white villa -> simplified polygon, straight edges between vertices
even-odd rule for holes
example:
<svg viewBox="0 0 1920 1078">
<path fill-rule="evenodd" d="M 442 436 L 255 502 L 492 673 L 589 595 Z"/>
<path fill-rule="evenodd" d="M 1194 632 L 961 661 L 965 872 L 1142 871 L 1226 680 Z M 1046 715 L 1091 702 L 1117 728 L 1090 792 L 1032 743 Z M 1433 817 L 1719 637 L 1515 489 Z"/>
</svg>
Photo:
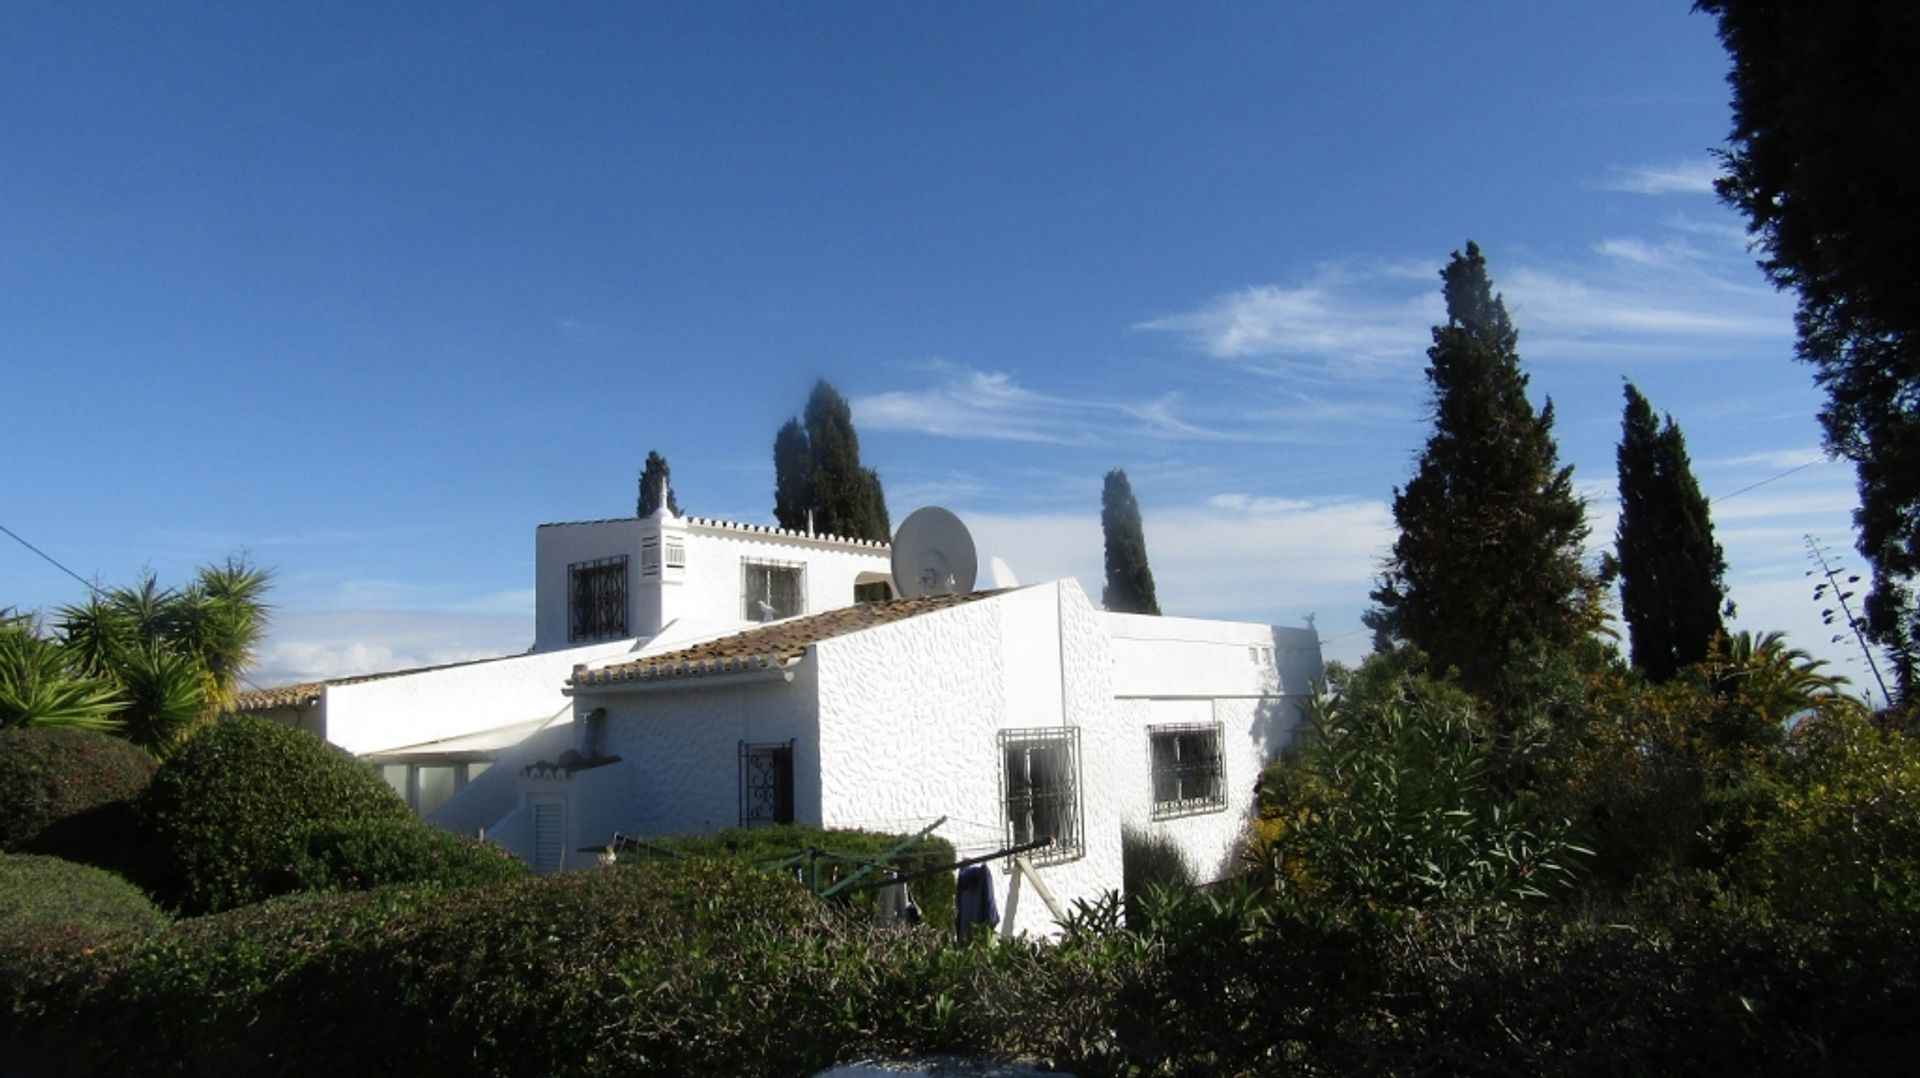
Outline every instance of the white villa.
<svg viewBox="0 0 1920 1078">
<path fill-rule="evenodd" d="M 592 866 L 614 834 L 657 836 L 790 821 L 911 833 L 933 823 L 964 853 L 1053 840 L 1027 857 L 1059 905 L 1120 888 L 1123 828 L 1172 837 L 1202 879 L 1223 875 L 1250 811 L 1259 770 L 1287 741 L 1322 663 L 1313 629 L 1098 612 L 1073 580 L 925 598 L 892 598 L 888 546 L 675 515 L 664 509 L 652 517 L 543 525 L 537 532 L 536 645 L 523 656 L 250 693 L 242 705 L 303 727 L 377 763 L 432 823 L 497 841 L 544 873 Z M 1006 927 L 1042 936 L 1056 930 L 1045 906 L 1024 897 Z M 1007 864 L 993 863 L 999 905 L 1009 905 Z"/>
</svg>

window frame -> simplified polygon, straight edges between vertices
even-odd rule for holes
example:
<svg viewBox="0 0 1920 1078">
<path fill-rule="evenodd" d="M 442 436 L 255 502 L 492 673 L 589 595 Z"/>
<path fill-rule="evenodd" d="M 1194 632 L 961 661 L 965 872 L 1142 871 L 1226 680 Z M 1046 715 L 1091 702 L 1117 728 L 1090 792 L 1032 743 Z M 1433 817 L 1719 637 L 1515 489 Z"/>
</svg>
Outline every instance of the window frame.
<svg viewBox="0 0 1920 1078">
<path fill-rule="evenodd" d="M 1151 785 L 1151 819 L 1160 820 L 1222 812 L 1228 807 L 1225 752 L 1224 723 L 1216 720 L 1211 722 L 1154 725 L 1147 728 L 1149 768 Z M 1163 796 L 1168 782 L 1172 783 L 1172 796 Z M 1193 758 L 1195 748 L 1202 750 Z"/>
<path fill-rule="evenodd" d="M 764 620 L 783 620 L 787 618 L 803 616 L 808 612 L 807 563 L 760 558 L 743 558 L 741 562 L 740 587 L 741 616 L 744 621 L 761 622 L 763 617 L 756 604 L 761 600 L 758 592 L 751 588 L 755 570 L 789 572 L 793 575 L 793 594 L 795 609 L 785 612 L 776 607 L 774 617 Z M 772 577 L 768 575 L 765 601 L 773 605 Z"/>
<path fill-rule="evenodd" d="M 1076 726 L 1053 727 L 1004 729 L 997 732 L 1002 810 L 1007 847 L 1021 846 L 1043 835 L 1043 823 L 1050 823 L 1052 844 L 1029 854 L 1035 864 L 1060 863 L 1079 859 L 1085 855 L 1084 818 L 1084 785 L 1081 772 L 1080 728 Z M 1036 749 L 1047 756 L 1063 756 L 1065 760 L 1051 762 L 1043 773 L 1035 774 Z M 1065 790 L 1045 789 L 1063 778 L 1070 787 Z"/>
<path fill-rule="evenodd" d="M 629 635 L 628 557 L 624 554 L 568 564 L 568 641 L 574 642 L 624 638 Z M 618 609 L 618 625 L 602 625 L 603 614 Z M 582 612 L 583 598 L 593 615 L 590 620 L 583 620 Z M 604 581 L 611 585 L 604 590 L 596 589 L 592 581 Z"/>
<path fill-rule="evenodd" d="M 739 826 L 743 828 L 778 826 L 795 822 L 794 757 L 794 739 L 783 742 L 738 742 Z M 769 761 L 767 783 L 756 786 L 755 758 L 765 758 Z M 771 792 L 766 796 L 756 796 L 770 786 Z"/>
</svg>

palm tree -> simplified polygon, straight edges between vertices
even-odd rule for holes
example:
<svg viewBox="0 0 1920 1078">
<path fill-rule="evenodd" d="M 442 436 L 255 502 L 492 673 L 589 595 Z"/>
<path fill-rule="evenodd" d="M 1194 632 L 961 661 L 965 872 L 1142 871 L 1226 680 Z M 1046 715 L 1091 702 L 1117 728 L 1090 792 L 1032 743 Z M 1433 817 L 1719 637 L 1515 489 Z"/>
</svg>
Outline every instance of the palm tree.
<svg viewBox="0 0 1920 1078">
<path fill-rule="evenodd" d="M 1726 696 L 1736 697 L 1759 714 L 1780 724 L 1833 698 L 1847 681 L 1845 677 L 1821 672 L 1827 660 L 1816 659 L 1802 649 L 1787 647 L 1784 633 L 1773 631 L 1757 635 L 1744 631 L 1719 637 L 1704 665 L 1716 690 Z"/>
<path fill-rule="evenodd" d="M 120 725 L 117 715 L 124 702 L 110 681 L 85 675 L 73 668 L 71 658 L 56 642 L 42 638 L 27 618 L 0 617 L 0 728 L 32 726 L 60 726 L 117 732 Z"/>
</svg>

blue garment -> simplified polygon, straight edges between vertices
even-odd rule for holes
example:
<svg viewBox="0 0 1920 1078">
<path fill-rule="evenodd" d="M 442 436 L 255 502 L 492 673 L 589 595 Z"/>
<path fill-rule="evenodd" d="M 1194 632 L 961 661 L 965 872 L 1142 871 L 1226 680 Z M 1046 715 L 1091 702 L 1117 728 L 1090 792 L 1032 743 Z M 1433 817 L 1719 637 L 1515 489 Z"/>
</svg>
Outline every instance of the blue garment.
<svg viewBox="0 0 1920 1078">
<path fill-rule="evenodd" d="M 961 940 L 969 939 L 975 925 L 997 926 L 1000 922 L 991 870 L 985 865 L 975 865 L 960 870 L 956 882 L 955 898 L 956 914 L 956 933 Z"/>
</svg>

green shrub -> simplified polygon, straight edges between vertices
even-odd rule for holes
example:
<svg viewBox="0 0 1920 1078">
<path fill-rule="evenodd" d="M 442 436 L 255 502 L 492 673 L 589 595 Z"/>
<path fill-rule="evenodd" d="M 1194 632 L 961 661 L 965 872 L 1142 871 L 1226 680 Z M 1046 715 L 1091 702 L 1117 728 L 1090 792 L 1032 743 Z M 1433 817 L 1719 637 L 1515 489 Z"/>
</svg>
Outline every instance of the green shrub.
<svg viewBox="0 0 1920 1078">
<path fill-rule="evenodd" d="M 474 886 L 527 878 L 531 869 L 501 848 L 410 819 L 369 821 L 313 828 L 286 867 L 285 891 L 367 890 L 393 884 L 432 884 L 451 887 Z"/>
<path fill-rule="evenodd" d="M 601 870 L 456 891 L 390 887 L 367 892 L 295 895 L 180 923 L 87 984 L 72 1006 L 38 1027 L 36 1043 L 62 1045 L 65 1065 L 88 1074 L 401 1073 L 424 1075 L 803 1074 L 860 1054 L 937 1049 L 1022 1052 L 1078 1063 L 1106 1050 L 1102 1013 L 1121 966 L 1095 946 L 1079 951 L 1020 942 L 960 946 L 935 929 L 885 929 L 822 902 L 792 881 L 736 863 L 692 860 Z"/>
<path fill-rule="evenodd" d="M 53 726 L 0 730 L 0 852 L 45 852 L 88 862 L 133 838 L 125 830 L 132 818 L 124 809 L 147 788 L 157 764 L 148 753 L 116 737 L 85 730 Z"/>
<path fill-rule="evenodd" d="M 794 824 L 760 828 L 726 828 L 711 834 L 657 839 L 638 844 L 624 856 L 644 861 L 652 859 L 713 858 L 769 867 L 792 861 L 788 873 L 805 882 L 817 879 L 822 890 L 858 871 L 861 861 L 876 861 L 910 836 L 848 829 L 823 829 L 806 825 Z M 934 872 L 907 884 L 926 923 L 951 926 L 955 920 L 954 876 L 948 872 Z M 953 864 L 956 855 L 950 842 L 930 835 L 891 862 L 907 874 Z M 846 900 L 854 909 L 873 910 L 878 890 L 857 885 L 846 892 Z M 811 851 L 822 851 L 822 857 L 803 857 Z M 880 878 L 869 873 L 862 882 Z"/>
<path fill-rule="evenodd" d="M 0 1042 L 41 1020 L 65 998 L 60 986 L 94 971 L 112 951 L 128 948 L 166 924 L 166 919 L 137 887 L 117 875 L 89 866 L 47 856 L 0 854 Z"/>
<path fill-rule="evenodd" d="M 163 898 L 189 914 L 223 910 L 283 892 L 290 865 L 314 828 L 387 820 L 411 820 L 411 812 L 373 768 L 309 734 L 259 718 L 237 715 L 206 726 L 194 735 L 158 769 L 143 801 L 146 825 L 158 860 L 155 887 Z"/>
</svg>

